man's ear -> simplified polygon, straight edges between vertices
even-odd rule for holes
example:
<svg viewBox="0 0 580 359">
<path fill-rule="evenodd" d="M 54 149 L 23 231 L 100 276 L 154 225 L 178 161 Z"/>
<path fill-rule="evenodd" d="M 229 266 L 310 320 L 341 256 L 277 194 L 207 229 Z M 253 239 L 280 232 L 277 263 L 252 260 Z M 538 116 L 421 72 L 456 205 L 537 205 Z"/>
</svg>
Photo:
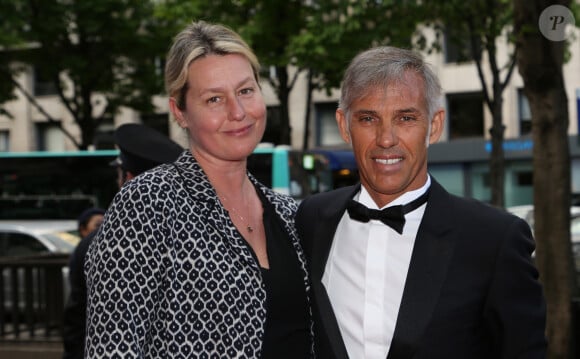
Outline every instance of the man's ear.
<svg viewBox="0 0 580 359">
<path fill-rule="evenodd" d="M 442 134 L 444 129 L 445 117 L 445 112 L 442 108 L 436 112 L 431 120 L 431 126 L 429 134 L 429 145 L 437 142 Z"/>
<path fill-rule="evenodd" d="M 350 134 L 350 130 L 348 126 L 348 121 L 346 115 L 342 109 L 338 108 L 335 113 L 335 118 L 342 138 L 345 142 L 350 144 L 351 143 Z"/>
</svg>

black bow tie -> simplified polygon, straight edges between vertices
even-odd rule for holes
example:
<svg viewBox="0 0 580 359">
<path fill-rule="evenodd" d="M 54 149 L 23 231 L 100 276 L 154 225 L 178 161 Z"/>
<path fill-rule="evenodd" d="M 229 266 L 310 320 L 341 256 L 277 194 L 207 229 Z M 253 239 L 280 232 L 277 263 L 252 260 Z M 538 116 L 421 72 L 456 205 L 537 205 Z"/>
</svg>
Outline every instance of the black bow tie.
<svg viewBox="0 0 580 359">
<path fill-rule="evenodd" d="M 400 234 L 402 234 L 405 222 L 404 215 L 416 209 L 422 205 L 427 201 L 429 193 L 428 189 L 424 194 L 407 204 L 388 207 L 382 210 L 370 209 L 359 202 L 352 199 L 347 203 L 347 210 L 351 219 L 363 222 L 367 222 L 372 219 L 379 220 L 392 228 Z"/>
</svg>

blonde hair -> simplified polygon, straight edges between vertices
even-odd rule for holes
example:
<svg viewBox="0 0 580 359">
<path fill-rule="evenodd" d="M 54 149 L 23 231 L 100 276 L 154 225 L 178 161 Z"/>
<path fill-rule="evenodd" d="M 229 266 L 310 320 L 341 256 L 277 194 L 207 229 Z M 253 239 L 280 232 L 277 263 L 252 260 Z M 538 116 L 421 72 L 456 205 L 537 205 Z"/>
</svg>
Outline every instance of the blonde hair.
<svg viewBox="0 0 580 359">
<path fill-rule="evenodd" d="M 185 97 L 188 87 L 187 81 L 190 64 L 197 59 L 212 54 L 218 55 L 239 54 L 247 58 L 252 67 L 255 79 L 259 83 L 259 77 L 260 65 L 256 56 L 246 42 L 233 30 L 223 25 L 217 24 L 213 24 L 202 21 L 197 21 L 189 25 L 176 36 L 167 56 L 165 68 L 165 87 L 168 95 L 176 100 L 178 109 L 185 110 Z"/>
</svg>

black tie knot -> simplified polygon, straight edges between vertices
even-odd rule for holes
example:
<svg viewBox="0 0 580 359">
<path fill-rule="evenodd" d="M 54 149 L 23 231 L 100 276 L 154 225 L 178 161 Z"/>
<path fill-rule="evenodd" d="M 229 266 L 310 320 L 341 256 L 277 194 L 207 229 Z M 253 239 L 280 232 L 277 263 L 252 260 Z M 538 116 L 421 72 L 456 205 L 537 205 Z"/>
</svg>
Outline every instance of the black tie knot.
<svg viewBox="0 0 580 359">
<path fill-rule="evenodd" d="M 351 219 L 367 223 L 370 219 L 379 220 L 392 228 L 400 234 L 402 234 L 405 222 L 405 214 L 415 210 L 426 202 L 428 198 L 429 191 L 426 191 L 425 193 L 413 201 L 405 205 L 398 205 L 385 208 L 381 210 L 373 209 L 368 208 L 359 202 L 352 199 L 347 203 L 347 210 Z"/>
</svg>

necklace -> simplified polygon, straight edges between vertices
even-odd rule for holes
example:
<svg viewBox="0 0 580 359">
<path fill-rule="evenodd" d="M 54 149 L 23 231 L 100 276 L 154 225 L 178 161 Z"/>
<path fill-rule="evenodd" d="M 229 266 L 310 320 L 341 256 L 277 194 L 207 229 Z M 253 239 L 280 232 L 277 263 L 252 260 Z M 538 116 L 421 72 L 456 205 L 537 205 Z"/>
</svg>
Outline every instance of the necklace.
<svg viewBox="0 0 580 359">
<path fill-rule="evenodd" d="M 228 206 L 235 215 L 240 219 L 242 223 L 246 223 L 246 229 L 248 233 L 252 233 L 254 230 L 250 222 L 251 221 L 248 221 L 236 210 L 234 206 Z M 222 201 L 226 204 L 230 204 L 230 203 L 225 196 L 221 196 Z M 249 214 L 247 203 L 246 204 L 246 212 Z"/>
</svg>

